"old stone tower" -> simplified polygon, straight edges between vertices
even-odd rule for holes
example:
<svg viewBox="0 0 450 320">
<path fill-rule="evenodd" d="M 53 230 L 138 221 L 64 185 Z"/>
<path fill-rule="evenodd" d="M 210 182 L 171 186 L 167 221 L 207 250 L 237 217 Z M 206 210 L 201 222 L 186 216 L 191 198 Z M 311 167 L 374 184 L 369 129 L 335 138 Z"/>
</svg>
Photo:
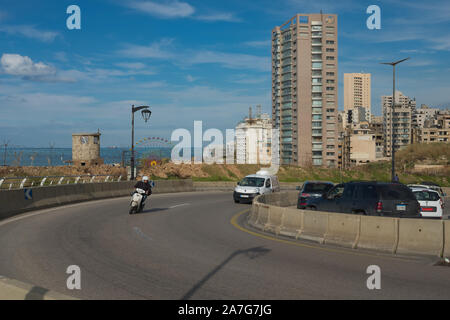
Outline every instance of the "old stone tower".
<svg viewBox="0 0 450 320">
<path fill-rule="evenodd" d="M 72 157 L 73 165 L 78 166 L 91 166 L 96 165 L 103 164 L 103 159 L 100 158 L 100 132 L 95 133 L 80 133 L 72 134 Z"/>
</svg>

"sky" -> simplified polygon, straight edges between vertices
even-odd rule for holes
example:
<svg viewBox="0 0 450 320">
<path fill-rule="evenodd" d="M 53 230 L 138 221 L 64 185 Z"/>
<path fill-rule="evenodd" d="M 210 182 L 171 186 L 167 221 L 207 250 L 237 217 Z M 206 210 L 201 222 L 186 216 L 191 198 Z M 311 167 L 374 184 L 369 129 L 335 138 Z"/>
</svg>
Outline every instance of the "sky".
<svg viewBox="0 0 450 320">
<path fill-rule="evenodd" d="M 216 128 L 222 130 L 233 127 L 247 115 L 249 106 L 262 105 L 264 113 L 271 111 L 271 30 L 298 13 L 332 13 L 338 15 L 339 110 L 343 110 L 343 73 L 367 72 L 372 74 L 372 110 L 375 115 L 381 115 L 381 96 L 392 93 L 392 68 L 379 63 L 412 57 L 397 68 L 397 89 L 417 100 L 417 105 L 425 104 L 438 107 L 450 107 L 450 2 L 446 0 L 429 2 L 405 0 L 372 1 L 238 0 L 217 1 L 197 0 L 27 0 L 0 0 L 0 143 L 7 141 L 16 146 L 47 147 L 51 143 L 58 147 L 71 147 L 71 133 L 102 131 L 101 146 L 129 147 L 131 136 L 131 105 L 151 105 L 152 117 L 147 124 L 136 114 L 136 138 L 159 137 L 170 139 L 173 130 L 183 128 L 193 131 L 194 120 L 203 120 L 203 129 Z M 76 4 L 81 9 L 81 30 L 68 30 L 66 23 L 68 6 Z M 369 30 L 365 23 L 370 15 L 365 11 L 371 4 L 381 7 L 381 30 Z"/>
</svg>

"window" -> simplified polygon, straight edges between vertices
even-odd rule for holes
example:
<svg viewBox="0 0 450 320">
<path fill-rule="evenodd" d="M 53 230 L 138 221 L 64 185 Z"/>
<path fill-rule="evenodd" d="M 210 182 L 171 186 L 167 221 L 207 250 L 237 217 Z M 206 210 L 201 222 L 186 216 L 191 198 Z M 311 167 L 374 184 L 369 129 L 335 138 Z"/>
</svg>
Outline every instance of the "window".
<svg viewBox="0 0 450 320">
<path fill-rule="evenodd" d="M 414 195 L 410 189 L 405 186 L 401 185 L 389 185 L 381 187 L 381 191 L 382 199 L 387 200 L 414 200 L 416 199 Z"/>
<path fill-rule="evenodd" d="M 333 40 L 326 40 L 326 44 L 331 45 L 335 43 Z"/>
<path fill-rule="evenodd" d="M 309 16 L 300 16 L 299 19 L 299 23 L 302 24 L 307 24 L 309 20 L 308 17 Z"/>
<path fill-rule="evenodd" d="M 337 186 L 330 190 L 326 197 L 328 199 L 332 200 L 341 197 L 344 191 L 344 185 L 340 184 L 342 185 L 337 185 Z"/>
<path fill-rule="evenodd" d="M 374 185 L 360 185 L 357 191 L 357 197 L 360 199 L 369 200 L 377 199 L 377 193 L 376 189 Z"/>
<path fill-rule="evenodd" d="M 308 193 L 319 193 L 321 194 L 326 192 L 330 190 L 333 186 L 332 184 L 326 183 L 306 183 L 305 188 L 304 186 L 303 192 Z"/>
<path fill-rule="evenodd" d="M 317 166 L 321 166 L 322 164 L 322 159 L 313 159 L 313 165 Z"/>
</svg>

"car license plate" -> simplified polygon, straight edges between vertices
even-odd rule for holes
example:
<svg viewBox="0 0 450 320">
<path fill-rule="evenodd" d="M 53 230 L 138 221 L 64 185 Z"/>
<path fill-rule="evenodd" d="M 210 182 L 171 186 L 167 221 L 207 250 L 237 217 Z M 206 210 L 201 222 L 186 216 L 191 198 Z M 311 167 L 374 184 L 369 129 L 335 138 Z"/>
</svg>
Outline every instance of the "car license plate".
<svg viewBox="0 0 450 320">
<path fill-rule="evenodd" d="M 241 195 L 242 198 L 249 198 L 249 196 L 247 195 Z"/>
<path fill-rule="evenodd" d="M 406 211 L 406 205 L 398 205 L 396 206 L 397 210 L 398 211 Z"/>
</svg>

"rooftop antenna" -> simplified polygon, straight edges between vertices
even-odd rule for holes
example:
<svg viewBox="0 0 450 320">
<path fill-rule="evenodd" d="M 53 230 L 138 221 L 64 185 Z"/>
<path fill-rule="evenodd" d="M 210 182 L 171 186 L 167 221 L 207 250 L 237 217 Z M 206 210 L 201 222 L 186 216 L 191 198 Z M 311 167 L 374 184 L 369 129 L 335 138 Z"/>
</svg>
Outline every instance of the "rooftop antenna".
<svg viewBox="0 0 450 320">
<path fill-rule="evenodd" d="M 252 118 L 252 107 L 249 107 L 249 117 L 247 121 L 248 124 L 252 124 L 256 121 Z"/>
</svg>

